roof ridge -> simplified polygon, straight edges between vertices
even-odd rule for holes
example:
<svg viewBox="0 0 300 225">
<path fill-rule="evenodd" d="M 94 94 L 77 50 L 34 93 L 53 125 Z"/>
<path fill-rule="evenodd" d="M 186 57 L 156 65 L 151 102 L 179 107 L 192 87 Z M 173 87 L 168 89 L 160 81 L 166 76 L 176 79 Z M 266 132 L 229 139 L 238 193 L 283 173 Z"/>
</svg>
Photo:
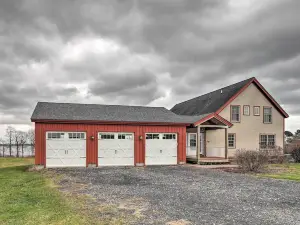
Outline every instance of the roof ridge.
<svg viewBox="0 0 300 225">
<path fill-rule="evenodd" d="M 210 92 L 206 93 L 202 95 L 200 95 L 190 99 L 184 101 L 176 104 L 174 107 L 183 103 L 185 103 L 189 101 L 191 101 L 200 97 L 202 97 L 217 91 L 227 88 L 231 86 L 235 86 L 234 85 L 250 80 L 249 81 L 252 79 L 255 79 L 255 77 L 251 77 L 251 78 L 246 79 L 235 83 L 230 85 L 228 85 L 224 87 L 220 88 Z"/>
<path fill-rule="evenodd" d="M 87 105 L 104 106 L 113 106 L 130 107 L 135 107 L 152 108 L 162 108 L 168 110 L 166 107 L 164 107 L 158 106 L 160 107 L 153 106 L 149 106 L 133 105 L 123 105 L 111 104 L 113 105 L 107 104 L 102 104 L 86 103 L 78 103 L 62 102 L 53 102 L 43 101 L 39 101 L 38 103 L 55 104 L 62 104 L 67 105 L 65 104 L 76 105 Z"/>
</svg>

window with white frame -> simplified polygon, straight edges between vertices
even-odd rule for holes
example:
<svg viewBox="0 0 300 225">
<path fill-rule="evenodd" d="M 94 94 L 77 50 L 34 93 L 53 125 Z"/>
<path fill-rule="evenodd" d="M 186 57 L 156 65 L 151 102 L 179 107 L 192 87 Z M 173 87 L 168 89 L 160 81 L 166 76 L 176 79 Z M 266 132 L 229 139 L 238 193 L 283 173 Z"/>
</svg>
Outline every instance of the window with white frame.
<svg viewBox="0 0 300 225">
<path fill-rule="evenodd" d="M 108 133 L 103 133 L 99 134 L 99 139 L 104 140 L 106 140 L 115 139 L 114 134 Z"/>
<path fill-rule="evenodd" d="M 228 147 L 231 148 L 235 148 L 236 146 L 236 135 L 232 133 L 229 133 L 228 136 Z"/>
<path fill-rule="evenodd" d="M 248 105 L 244 105 L 243 108 L 243 115 L 248 116 L 250 116 L 250 106 Z"/>
<path fill-rule="evenodd" d="M 159 136 L 159 134 L 146 134 L 146 139 L 160 139 Z"/>
<path fill-rule="evenodd" d="M 231 121 L 234 122 L 240 122 L 240 106 L 231 106 Z"/>
<path fill-rule="evenodd" d="M 47 139 L 64 139 L 64 133 L 54 132 L 49 132 L 47 135 Z"/>
<path fill-rule="evenodd" d="M 270 107 L 265 107 L 263 108 L 264 112 L 264 116 L 263 121 L 265 123 L 272 123 L 272 108 Z"/>
<path fill-rule="evenodd" d="M 276 140 L 275 139 L 275 135 L 271 134 L 273 135 L 265 134 L 261 134 L 260 137 L 260 149 L 270 149 L 275 147 Z"/>
<path fill-rule="evenodd" d="M 133 135 L 131 134 L 118 134 L 118 139 L 129 140 L 127 139 L 132 139 L 133 137 Z"/>
<path fill-rule="evenodd" d="M 254 106 L 253 108 L 253 112 L 254 116 L 260 116 L 260 106 Z"/>
<path fill-rule="evenodd" d="M 76 132 L 77 133 L 68 133 L 69 140 L 70 139 L 85 139 L 85 134 L 84 133 L 80 133 Z"/>
<path fill-rule="evenodd" d="M 189 146 L 192 147 L 196 147 L 197 145 L 196 146 L 197 140 L 197 134 L 189 134 Z"/>
<path fill-rule="evenodd" d="M 176 134 L 163 134 L 163 139 L 176 139 Z"/>
</svg>

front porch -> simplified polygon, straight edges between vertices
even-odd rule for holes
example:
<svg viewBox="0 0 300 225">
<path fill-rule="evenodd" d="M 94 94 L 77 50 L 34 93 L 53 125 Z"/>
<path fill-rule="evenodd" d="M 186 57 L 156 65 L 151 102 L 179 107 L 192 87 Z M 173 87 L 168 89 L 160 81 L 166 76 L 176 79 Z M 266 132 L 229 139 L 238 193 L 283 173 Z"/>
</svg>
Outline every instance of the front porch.
<svg viewBox="0 0 300 225">
<path fill-rule="evenodd" d="M 187 127 L 187 137 L 186 158 L 187 162 L 199 164 L 226 164 L 230 163 L 228 158 L 227 135 L 227 130 L 229 127 L 227 122 L 216 117 L 212 117 L 205 120 L 201 121 L 193 127 Z"/>
<path fill-rule="evenodd" d="M 205 165 L 210 164 L 225 164 L 230 163 L 229 159 L 227 159 L 220 157 L 200 157 L 199 161 L 198 161 L 196 156 L 187 156 L 186 159 L 188 163 L 192 163 L 205 164 Z"/>
</svg>

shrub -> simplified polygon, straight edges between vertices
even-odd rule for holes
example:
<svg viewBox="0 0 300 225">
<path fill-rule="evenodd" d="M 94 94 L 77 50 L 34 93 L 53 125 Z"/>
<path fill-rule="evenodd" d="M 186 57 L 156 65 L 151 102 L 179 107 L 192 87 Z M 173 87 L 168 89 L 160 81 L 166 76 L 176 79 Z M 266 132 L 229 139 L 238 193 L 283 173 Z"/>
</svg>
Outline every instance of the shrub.
<svg viewBox="0 0 300 225">
<path fill-rule="evenodd" d="M 298 148 L 294 149 L 291 153 L 291 155 L 296 163 L 300 163 L 300 148 Z"/>
<path fill-rule="evenodd" d="M 243 171 L 248 172 L 258 172 L 262 170 L 268 163 L 268 156 L 266 152 L 253 150 L 238 150 L 236 154 L 236 159 L 237 163 L 241 168 Z"/>
<path fill-rule="evenodd" d="M 273 148 L 269 149 L 262 149 L 259 151 L 266 153 L 268 157 L 268 162 L 270 163 L 281 164 L 285 162 L 285 159 L 284 152 L 283 148 L 282 148 L 278 146 L 274 146 Z"/>
</svg>

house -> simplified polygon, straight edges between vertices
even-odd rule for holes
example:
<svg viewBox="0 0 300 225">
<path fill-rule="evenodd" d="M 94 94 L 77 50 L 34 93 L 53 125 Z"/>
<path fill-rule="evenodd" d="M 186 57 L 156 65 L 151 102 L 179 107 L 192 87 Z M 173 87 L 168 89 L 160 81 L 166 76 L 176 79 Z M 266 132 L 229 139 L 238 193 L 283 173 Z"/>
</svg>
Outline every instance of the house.
<svg viewBox="0 0 300 225">
<path fill-rule="evenodd" d="M 91 166 L 132 166 L 185 164 L 187 156 L 202 160 L 208 157 L 217 157 L 226 161 L 229 157 L 234 156 L 235 150 L 239 148 L 256 149 L 276 145 L 283 146 L 284 134 L 284 120 L 288 115 L 255 78 L 252 78 L 210 93 L 175 105 L 171 110 L 161 107 L 83 104 L 60 103 L 38 102 L 30 121 L 35 122 L 35 136 L 36 144 L 35 163 L 46 167 Z"/>
<path fill-rule="evenodd" d="M 236 150 L 240 149 L 255 150 L 269 148 L 276 146 L 283 147 L 284 145 L 285 118 L 290 117 L 257 80 L 256 78 L 251 78 L 240 82 L 217 90 L 201 96 L 177 104 L 170 110 L 179 115 L 193 116 L 207 114 L 211 115 L 215 114 L 220 116 L 233 124 L 228 130 L 218 129 L 215 127 L 207 127 L 201 130 L 200 139 L 200 152 L 205 156 L 234 157 Z M 188 139 L 187 146 L 187 155 L 193 156 L 195 151 L 195 141 L 196 133 L 194 128 L 187 128 L 187 135 Z M 228 146 L 228 155 L 225 155 L 224 146 Z M 225 135 L 227 138 L 223 138 Z"/>
</svg>

